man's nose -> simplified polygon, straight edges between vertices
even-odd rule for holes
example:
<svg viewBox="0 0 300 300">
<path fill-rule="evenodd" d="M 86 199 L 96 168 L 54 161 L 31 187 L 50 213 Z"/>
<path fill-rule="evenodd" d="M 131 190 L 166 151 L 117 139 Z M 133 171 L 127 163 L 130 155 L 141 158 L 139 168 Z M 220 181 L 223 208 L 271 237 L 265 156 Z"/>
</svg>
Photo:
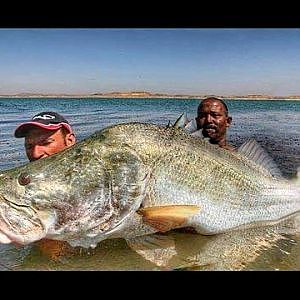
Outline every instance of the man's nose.
<svg viewBox="0 0 300 300">
<path fill-rule="evenodd" d="M 30 161 L 32 161 L 37 160 L 46 156 L 47 156 L 45 151 L 44 146 L 36 145 L 32 147 L 29 152 L 29 157 Z"/>
<path fill-rule="evenodd" d="M 212 121 L 212 116 L 209 114 L 207 114 L 205 120 L 207 123 L 211 123 Z"/>
</svg>

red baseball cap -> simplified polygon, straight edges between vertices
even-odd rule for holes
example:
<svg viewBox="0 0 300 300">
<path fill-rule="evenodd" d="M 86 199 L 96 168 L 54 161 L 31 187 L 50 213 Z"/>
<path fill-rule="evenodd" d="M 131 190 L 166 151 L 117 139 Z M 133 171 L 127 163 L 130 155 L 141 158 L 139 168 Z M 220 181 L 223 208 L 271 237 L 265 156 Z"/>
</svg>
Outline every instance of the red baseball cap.
<svg viewBox="0 0 300 300">
<path fill-rule="evenodd" d="M 70 133 L 74 133 L 73 132 L 72 128 L 67 120 L 61 115 L 55 112 L 41 112 L 32 117 L 32 119 L 19 125 L 16 129 L 14 133 L 15 138 L 20 138 L 25 137 L 28 131 L 32 126 L 36 126 L 47 130 L 56 130 L 63 127 L 67 129 Z"/>
</svg>

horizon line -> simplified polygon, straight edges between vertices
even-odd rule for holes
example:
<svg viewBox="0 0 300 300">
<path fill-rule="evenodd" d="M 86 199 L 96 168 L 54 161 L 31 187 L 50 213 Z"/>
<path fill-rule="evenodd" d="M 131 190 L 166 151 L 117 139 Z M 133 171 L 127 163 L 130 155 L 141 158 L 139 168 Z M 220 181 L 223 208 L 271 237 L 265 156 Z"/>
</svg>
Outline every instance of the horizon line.
<svg viewBox="0 0 300 300">
<path fill-rule="evenodd" d="M 277 96 L 266 94 L 236 94 L 226 95 L 208 94 L 202 93 L 204 94 L 196 94 L 174 93 L 148 92 L 148 91 L 114 91 L 112 92 L 108 92 L 78 93 L 55 93 L 33 92 L 10 93 L 8 94 L 0 94 L 0 97 L 31 97 L 35 96 L 44 97 L 75 97 L 73 96 L 82 97 L 116 97 L 116 96 L 123 97 L 181 97 L 185 97 L 192 98 L 190 97 L 199 98 L 213 97 L 224 98 L 264 98 L 269 99 L 289 98 L 293 99 L 294 98 L 300 98 L 300 93 L 297 95 L 277 95 Z"/>
</svg>

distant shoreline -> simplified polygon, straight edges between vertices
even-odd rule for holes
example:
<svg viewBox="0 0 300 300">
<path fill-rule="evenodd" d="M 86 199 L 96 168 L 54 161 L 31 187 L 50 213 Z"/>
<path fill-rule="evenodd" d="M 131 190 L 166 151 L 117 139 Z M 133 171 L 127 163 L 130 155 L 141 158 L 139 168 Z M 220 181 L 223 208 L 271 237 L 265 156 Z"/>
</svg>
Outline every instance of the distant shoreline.
<svg viewBox="0 0 300 300">
<path fill-rule="evenodd" d="M 158 94 L 154 94 L 143 92 L 139 93 L 119 93 L 97 94 L 87 94 L 83 95 L 77 94 L 70 95 L 72 94 L 31 94 L 27 93 L 23 94 L 7 95 L 0 95 L 0 99 L 10 98 L 22 98 L 26 99 L 35 98 L 46 98 L 77 99 L 83 99 L 87 98 L 98 99 L 135 99 L 181 99 L 185 100 L 188 99 L 193 100 L 202 99 L 211 96 L 217 97 L 226 100 L 265 100 L 273 100 L 300 101 L 300 96 L 276 96 L 258 95 L 250 96 L 252 95 L 242 96 L 236 96 L 238 95 L 230 96 L 204 95 L 178 95 Z"/>
</svg>

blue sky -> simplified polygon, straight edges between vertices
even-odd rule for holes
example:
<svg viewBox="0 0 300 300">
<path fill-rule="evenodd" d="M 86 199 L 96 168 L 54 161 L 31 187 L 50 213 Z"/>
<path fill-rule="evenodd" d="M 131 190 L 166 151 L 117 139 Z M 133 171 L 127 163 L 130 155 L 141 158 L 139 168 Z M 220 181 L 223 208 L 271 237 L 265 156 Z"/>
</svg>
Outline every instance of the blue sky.
<svg viewBox="0 0 300 300">
<path fill-rule="evenodd" d="M 202 28 L 188 29 L 180 28 L 152 29 L 148 28 L 110 29 L 99 28 L 37 29 L 12 29 L 0 28 L 0 94 L 10 94 L 27 92 L 48 93 L 87 93 L 142 90 L 152 92 L 179 94 L 205 94 L 228 95 L 267 94 L 276 96 L 285 95 L 300 95 L 300 29 L 292 28 L 274 29 L 224 28 L 216 29 Z"/>
</svg>

